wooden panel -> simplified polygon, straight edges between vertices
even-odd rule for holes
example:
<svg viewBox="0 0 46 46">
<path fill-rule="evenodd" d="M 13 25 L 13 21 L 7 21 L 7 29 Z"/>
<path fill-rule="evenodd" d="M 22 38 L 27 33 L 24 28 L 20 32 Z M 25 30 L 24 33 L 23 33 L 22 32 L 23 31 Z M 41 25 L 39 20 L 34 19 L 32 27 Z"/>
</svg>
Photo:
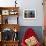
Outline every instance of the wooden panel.
<svg viewBox="0 0 46 46">
<path fill-rule="evenodd" d="M 0 46 L 2 46 L 2 42 L 0 40 Z"/>
<path fill-rule="evenodd" d="M 46 46 L 46 0 L 44 0 L 44 42 L 45 46 Z"/>
<path fill-rule="evenodd" d="M 18 41 L 7 41 L 3 42 L 5 41 L 2 42 L 1 40 L 0 45 L 1 46 L 18 46 Z"/>
<path fill-rule="evenodd" d="M 6 40 L 4 43 L 3 41 L 3 46 L 6 46 L 4 45 L 9 46 L 18 46 L 18 41 L 13 42 L 15 41 L 9 41 L 7 42 Z"/>
<path fill-rule="evenodd" d="M 46 26 L 46 14 L 44 17 L 44 26 Z"/>
<path fill-rule="evenodd" d="M 5 10 L 9 9 L 7 10 L 12 9 L 10 10 L 15 9 L 16 9 L 16 10 L 20 7 L 0 7 L 0 10 Z"/>
</svg>

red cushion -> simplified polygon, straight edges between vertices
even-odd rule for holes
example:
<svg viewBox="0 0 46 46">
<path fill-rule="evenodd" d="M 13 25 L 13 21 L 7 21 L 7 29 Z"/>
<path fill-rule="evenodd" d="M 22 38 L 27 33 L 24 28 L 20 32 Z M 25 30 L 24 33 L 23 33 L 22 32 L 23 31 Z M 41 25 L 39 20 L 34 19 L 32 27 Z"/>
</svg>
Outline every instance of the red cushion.
<svg viewBox="0 0 46 46">
<path fill-rule="evenodd" d="M 36 37 L 37 36 L 33 29 L 32 28 L 28 28 L 25 33 L 24 37 L 22 39 L 22 46 L 26 46 L 25 39 L 29 39 L 27 38 L 34 36 Z"/>
</svg>

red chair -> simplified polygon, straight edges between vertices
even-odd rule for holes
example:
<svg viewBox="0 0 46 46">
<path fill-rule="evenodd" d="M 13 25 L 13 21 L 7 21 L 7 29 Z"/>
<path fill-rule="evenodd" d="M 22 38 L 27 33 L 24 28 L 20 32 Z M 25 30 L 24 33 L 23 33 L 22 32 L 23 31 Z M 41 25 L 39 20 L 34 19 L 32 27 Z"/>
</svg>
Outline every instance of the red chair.
<svg viewBox="0 0 46 46">
<path fill-rule="evenodd" d="M 32 28 L 28 28 L 26 32 L 25 33 L 24 37 L 22 39 L 21 46 L 27 46 L 25 42 L 25 39 L 29 39 L 28 38 L 33 36 L 36 37 L 37 40 L 37 35 L 36 34 Z M 41 46 L 39 42 L 36 42 L 38 43 L 34 46 Z"/>
</svg>

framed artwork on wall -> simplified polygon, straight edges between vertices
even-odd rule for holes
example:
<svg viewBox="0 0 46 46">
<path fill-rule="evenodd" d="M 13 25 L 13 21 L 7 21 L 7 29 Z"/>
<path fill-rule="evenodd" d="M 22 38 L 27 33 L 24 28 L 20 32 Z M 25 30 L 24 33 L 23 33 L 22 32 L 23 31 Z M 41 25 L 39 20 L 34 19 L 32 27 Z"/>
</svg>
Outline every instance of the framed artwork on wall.
<svg viewBox="0 0 46 46">
<path fill-rule="evenodd" d="M 2 15 L 9 15 L 9 10 L 2 10 Z"/>
<path fill-rule="evenodd" d="M 34 9 L 25 9 L 23 12 L 23 18 L 26 19 L 36 19 L 36 10 Z"/>
</svg>

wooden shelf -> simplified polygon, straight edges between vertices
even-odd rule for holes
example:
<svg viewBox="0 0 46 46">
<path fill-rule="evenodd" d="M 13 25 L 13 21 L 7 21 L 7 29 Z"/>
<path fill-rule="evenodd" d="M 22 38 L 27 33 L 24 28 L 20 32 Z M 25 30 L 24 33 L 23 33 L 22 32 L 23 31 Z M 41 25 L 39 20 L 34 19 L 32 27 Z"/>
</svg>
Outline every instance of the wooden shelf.
<svg viewBox="0 0 46 46">
<path fill-rule="evenodd" d="M 1 41 L 1 45 L 6 46 L 18 46 L 19 41 L 4 41 L 6 42 L 2 41 L 4 42 Z"/>
<path fill-rule="evenodd" d="M 7 17 L 7 16 L 17 16 L 17 19 L 19 17 L 19 7 L 0 7 L 1 22 L 3 24 L 6 22 L 5 20 L 5 17 Z M 13 14 L 9 12 L 13 12 Z M 8 23 L 8 20 L 7 20 L 7 23 Z M 18 24 L 18 21 L 17 21 L 17 24 Z M 9 10 L 7 11 L 7 10 Z M 16 12 L 18 12 L 16 13 Z M 6 11 L 5 10 L 6 10 Z M 2 11 L 3 11 L 3 12 Z M 14 13 L 15 12 L 15 13 Z M 8 19 L 8 18 L 7 19 Z M 3 20 L 4 20 L 4 21 Z M 4 22 L 4 23 L 3 22 Z"/>
<path fill-rule="evenodd" d="M 6 9 L 11 10 L 13 9 L 18 10 L 19 7 L 0 7 L 0 10 L 8 10 Z"/>
<path fill-rule="evenodd" d="M 14 31 L 15 28 L 18 32 L 20 28 L 19 24 L 0 24 L 1 31 L 6 28 L 12 29 Z"/>
<path fill-rule="evenodd" d="M 8 24 L 8 19 L 5 19 L 5 16 L 7 18 L 7 15 L 9 17 L 9 16 L 13 16 L 16 17 L 17 16 L 17 20 L 19 16 L 19 7 L 0 7 L 0 20 L 1 20 L 1 24 L 0 24 L 0 32 L 2 33 L 4 29 L 8 28 L 8 29 L 12 29 L 10 31 L 14 31 L 14 34 L 16 32 L 18 33 L 19 29 L 20 29 L 20 27 L 18 23 L 18 21 L 17 21 L 17 24 Z M 1 41 L 0 41 L 0 46 L 18 46 L 18 43 L 19 41 L 13 41 L 11 38 L 9 41 L 4 41 L 2 38 L 3 38 L 1 33 Z M 12 12 L 14 13 L 12 14 Z M 15 36 L 13 38 L 15 37 Z M 6 10 L 6 11 L 5 11 Z M 2 12 L 3 11 L 3 12 Z M 11 13 L 10 13 L 11 12 Z M 17 13 L 16 12 L 17 12 Z M 16 14 L 15 13 L 16 13 Z M 7 21 L 6 20 L 7 20 Z M 13 35 L 13 34 L 12 34 Z M 17 35 L 17 34 L 16 35 Z M 16 36 L 17 37 L 17 36 Z M 18 39 L 17 39 L 18 40 Z"/>
<path fill-rule="evenodd" d="M 19 42 L 19 40 L 14 40 L 16 41 L 9 40 L 11 41 L 2 41 L 6 43 L 11 42 L 9 43 L 15 42 Z"/>
</svg>

